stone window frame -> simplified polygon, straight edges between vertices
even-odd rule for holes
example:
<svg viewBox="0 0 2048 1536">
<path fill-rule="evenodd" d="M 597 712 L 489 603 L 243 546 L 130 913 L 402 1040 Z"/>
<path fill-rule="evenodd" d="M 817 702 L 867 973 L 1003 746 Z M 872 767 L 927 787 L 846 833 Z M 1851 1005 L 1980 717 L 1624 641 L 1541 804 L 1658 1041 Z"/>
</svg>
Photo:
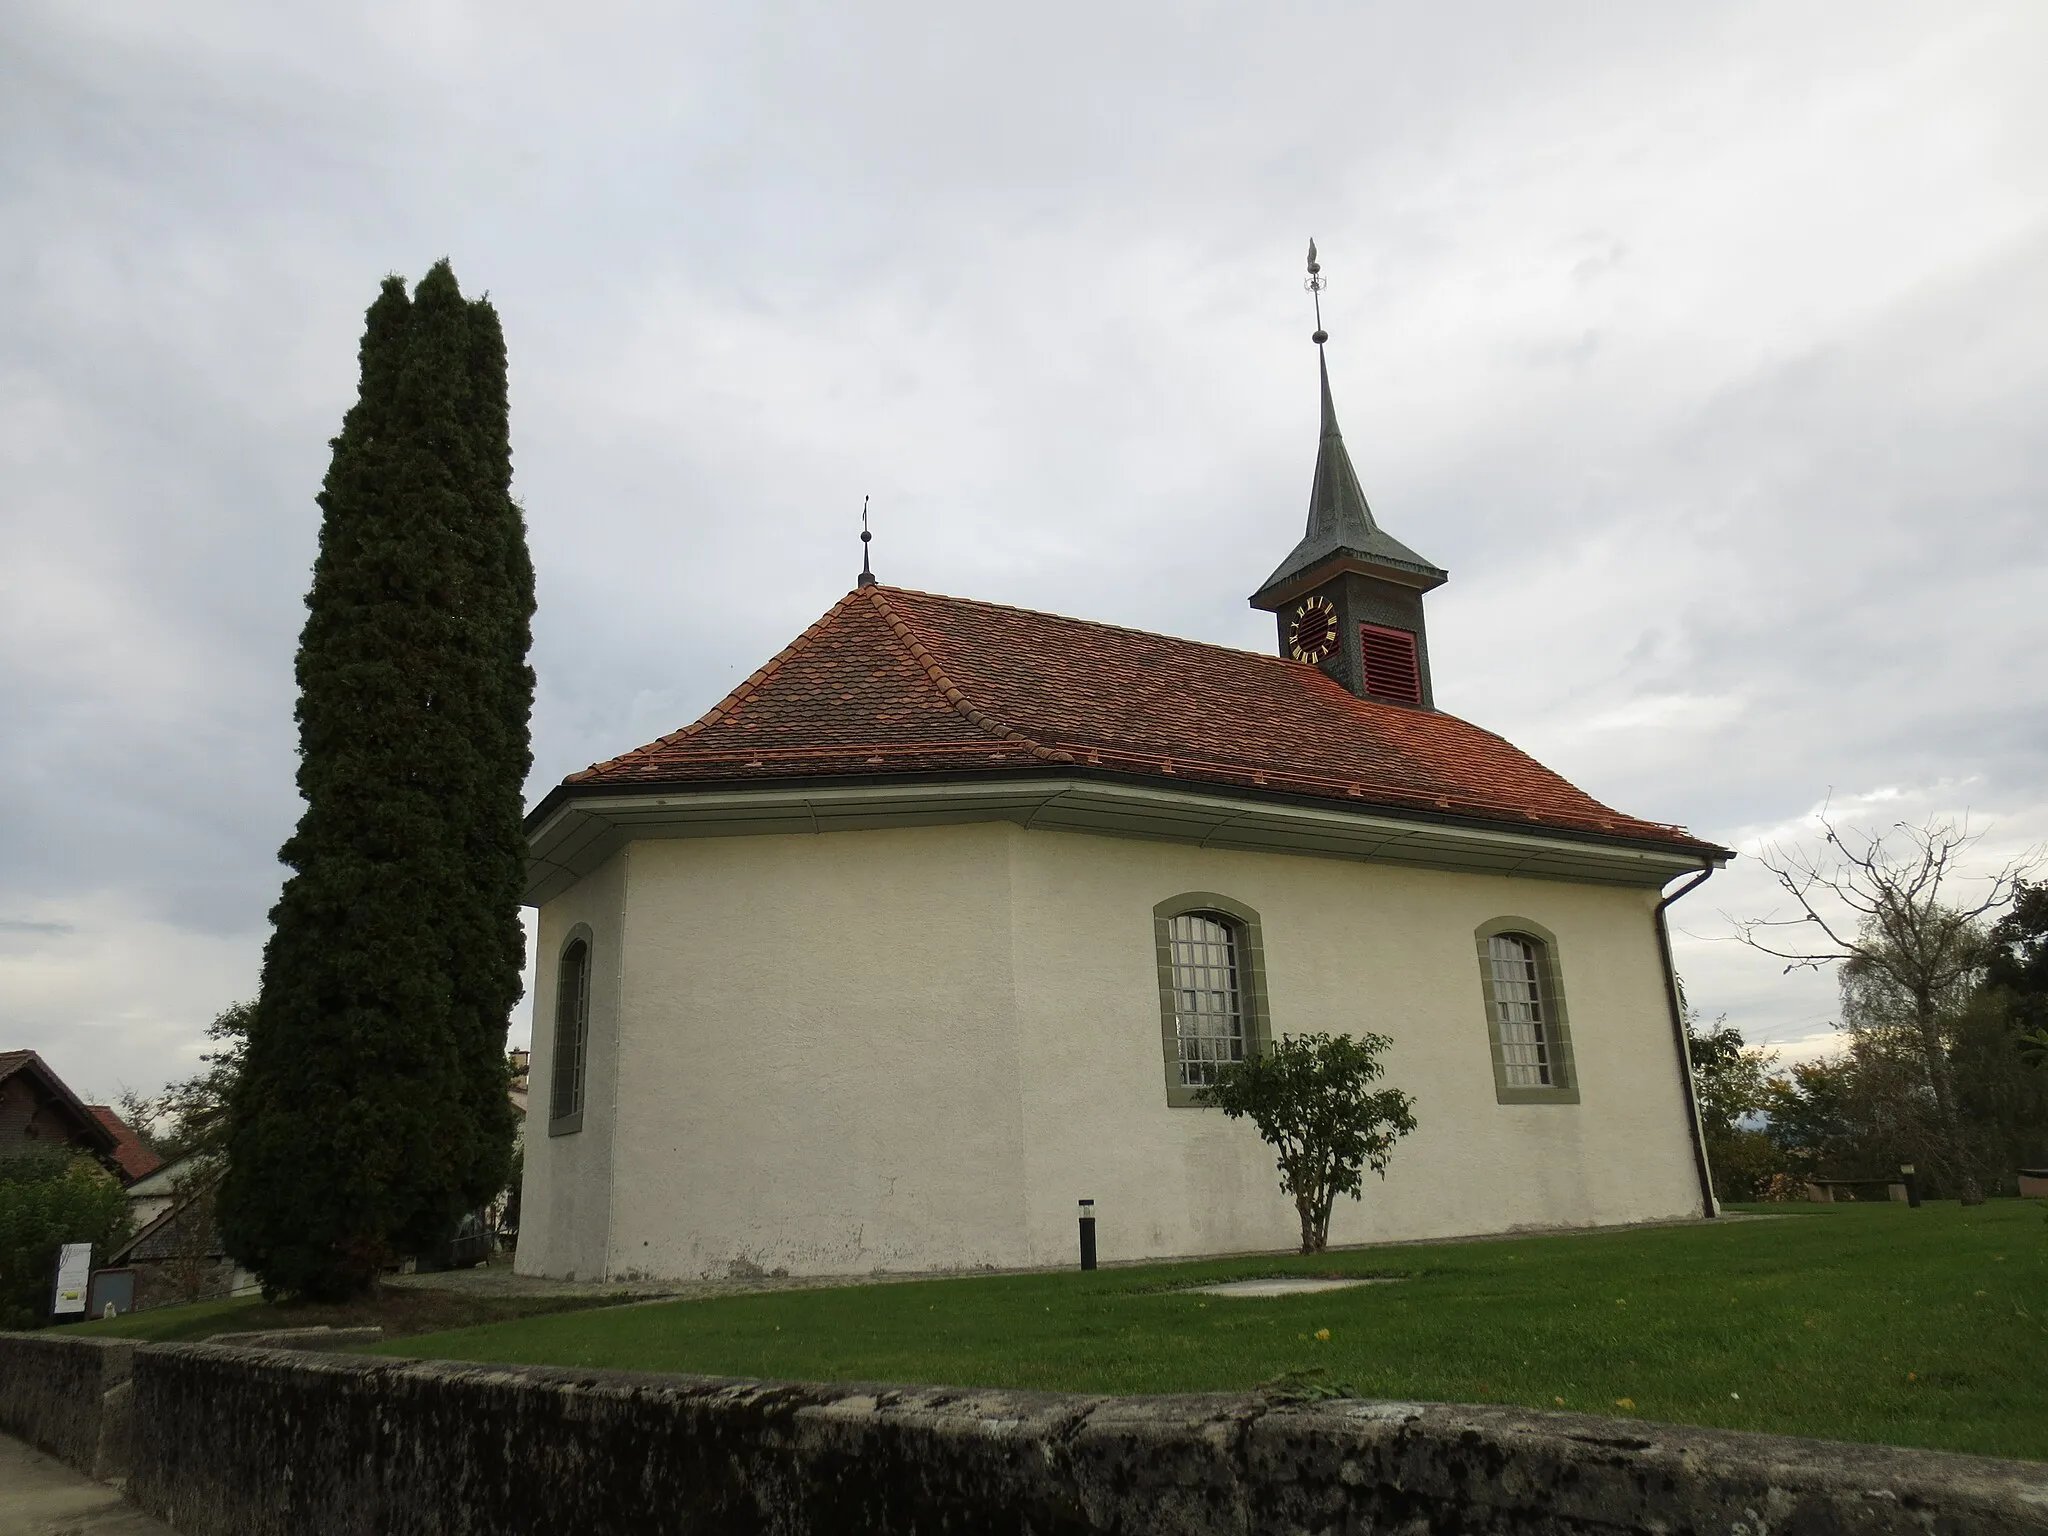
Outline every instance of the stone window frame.
<svg viewBox="0 0 2048 1536">
<path fill-rule="evenodd" d="M 552 1137 L 572 1134 L 582 1130 L 588 1085 L 587 1072 L 591 1006 L 590 999 L 594 957 L 594 937 L 588 924 L 578 924 L 566 935 L 558 951 L 555 980 L 554 1020 L 549 1068 L 549 1108 L 548 1135 Z M 573 1020 L 575 1032 L 574 1050 L 565 1063 L 565 1031 L 572 1021 L 564 1016 L 564 982 L 571 956 L 581 946 L 580 1017 Z M 565 1065 L 571 1066 L 565 1096 L 563 1072 Z"/>
<path fill-rule="evenodd" d="M 1193 913 L 1211 913 L 1225 919 L 1234 927 L 1240 953 L 1239 1000 L 1247 1057 L 1270 1049 L 1271 1031 L 1261 917 L 1248 905 L 1214 891 L 1190 891 L 1163 900 L 1152 908 L 1161 1021 L 1164 1083 L 1169 1108 L 1201 1108 L 1200 1089 L 1181 1084 L 1176 992 L 1170 931 L 1172 918 Z"/>
<path fill-rule="evenodd" d="M 1474 931 L 1484 1023 L 1498 1102 L 1504 1105 L 1579 1104 L 1580 1087 L 1562 977 L 1561 948 L 1554 932 L 1526 917 L 1504 916 L 1483 923 Z M 1512 1085 L 1508 1080 L 1501 1038 L 1497 1022 L 1489 944 L 1493 937 L 1513 934 L 1536 943 L 1539 996 L 1544 1010 L 1545 1045 L 1553 1081 L 1545 1086 Z"/>
</svg>

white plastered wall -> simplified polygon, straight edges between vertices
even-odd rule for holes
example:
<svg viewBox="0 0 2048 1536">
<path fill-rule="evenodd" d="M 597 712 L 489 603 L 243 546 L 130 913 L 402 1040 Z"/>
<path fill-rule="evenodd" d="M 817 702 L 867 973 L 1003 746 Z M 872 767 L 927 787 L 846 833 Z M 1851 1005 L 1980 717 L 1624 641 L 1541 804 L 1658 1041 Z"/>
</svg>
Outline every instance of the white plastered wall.
<svg viewBox="0 0 2048 1536">
<path fill-rule="evenodd" d="M 1028 1261 L 1007 868 L 1012 827 L 1005 822 L 943 829 L 641 842 L 630 847 L 630 904 L 619 1179 L 612 1256 L 617 1271 L 673 1276 L 763 1269 L 807 1273 L 1019 1265 Z"/>
<path fill-rule="evenodd" d="M 1071 1263 L 1076 1199 L 1097 1200 L 1104 1259 L 1291 1248 L 1299 1231 L 1267 1150 L 1249 1124 L 1166 1104 L 1152 908 L 1182 891 L 1218 891 L 1259 912 L 1276 1032 L 1372 1029 L 1392 1037 L 1388 1081 L 1415 1095 L 1419 1128 L 1397 1151 L 1389 1178 L 1337 1207 L 1330 1236 L 1338 1243 L 1698 1215 L 1700 1199 L 1652 921 L 1653 892 L 1021 829 L 986 823 L 951 827 L 638 842 L 542 911 L 537 1019 L 553 1018 L 553 956 L 577 922 L 594 934 L 590 1112 L 576 1136 L 530 1135 L 520 1268 L 531 1273 L 687 1276 L 781 1269 L 797 1274 Z M 1505 1106 L 1496 1102 L 1473 931 L 1497 917 L 1522 917 L 1555 934 L 1582 1102 Z M 552 1064 L 536 1030 L 536 1102 Z"/>
<path fill-rule="evenodd" d="M 1032 1263 L 1059 1263 L 1073 1253 L 1075 1201 L 1094 1198 L 1104 1259 L 1293 1247 L 1300 1233 L 1292 1202 L 1279 1193 L 1272 1155 L 1247 1122 L 1166 1104 L 1152 914 L 1155 904 L 1193 890 L 1222 893 L 1260 913 L 1274 1033 L 1373 1031 L 1391 1037 L 1385 1082 L 1414 1096 L 1418 1130 L 1399 1145 L 1385 1181 L 1368 1174 L 1362 1202 L 1341 1199 L 1332 1215 L 1331 1242 L 1349 1243 L 1699 1215 L 1701 1201 L 1652 916 L 1655 893 L 1632 889 L 1057 834 L 1019 834 L 1015 844 L 1017 974 L 1050 983 L 1019 990 L 1026 1138 L 1030 1163 Z M 1524 919 L 1553 933 L 1581 1094 L 1579 1104 L 1498 1104 L 1474 931 L 1505 916 Z"/>
<path fill-rule="evenodd" d="M 610 1232 L 621 988 L 626 932 L 627 854 L 622 852 L 541 910 L 536 952 L 535 1023 L 531 1044 L 529 1112 L 525 1133 L 520 1237 L 515 1262 L 517 1273 L 591 1279 L 605 1276 Z M 567 1136 L 550 1135 L 558 965 L 571 936 L 587 929 L 591 949 L 584 1109 L 581 1130 Z"/>
</svg>

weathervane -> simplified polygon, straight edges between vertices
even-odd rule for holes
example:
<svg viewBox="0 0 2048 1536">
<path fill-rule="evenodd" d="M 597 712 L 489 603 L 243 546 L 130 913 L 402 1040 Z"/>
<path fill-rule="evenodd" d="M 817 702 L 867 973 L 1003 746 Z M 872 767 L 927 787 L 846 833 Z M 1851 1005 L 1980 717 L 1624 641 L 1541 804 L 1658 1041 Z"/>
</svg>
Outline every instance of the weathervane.
<svg viewBox="0 0 2048 1536">
<path fill-rule="evenodd" d="M 869 557 L 869 548 L 872 538 L 868 523 L 868 513 L 869 497 L 864 495 L 861 517 L 862 529 L 860 536 L 863 547 L 863 568 L 857 580 L 857 587 L 865 587 L 877 584 L 877 579 L 870 568 Z"/>
<path fill-rule="evenodd" d="M 1328 339 L 1320 315 L 1320 294 L 1326 286 L 1326 280 L 1322 275 L 1315 242 L 1311 237 L 1307 255 L 1307 276 L 1304 286 L 1311 293 L 1315 307 L 1316 328 L 1311 340 L 1320 347 Z"/>
</svg>

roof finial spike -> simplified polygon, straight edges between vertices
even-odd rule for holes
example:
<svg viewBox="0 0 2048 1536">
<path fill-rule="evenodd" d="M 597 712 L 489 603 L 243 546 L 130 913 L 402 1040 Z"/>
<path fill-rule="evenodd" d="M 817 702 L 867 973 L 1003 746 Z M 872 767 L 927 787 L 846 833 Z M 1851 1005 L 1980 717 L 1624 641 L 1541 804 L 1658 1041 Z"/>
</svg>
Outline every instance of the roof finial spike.
<svg viewBox="0 0 2048 1536">
<path fill-rule="evenodd" d="M 860 536 L 863 547 L 863 565 L 857 581 L 857 587 L 867 587 L 877 584 L 877 579 L 870 568 L 869 549 L 872 538 L 868 525 L 868 515 L 869 497 L 864 495 L 861 517 L 862 521 L 862 530 Z"/>
<path fill-rule="evenodd" d="M 1305 287 L 1311 294 L 1315 307 L 1316 328 L 1311 339 L 1320 348 L 1328 339 L 1320 315 L 1320 294 L 1326 286 L 1326 280 L 1322 275 L 1315 242 L 1311 237 L 1308 248 Z"/>
</svg>

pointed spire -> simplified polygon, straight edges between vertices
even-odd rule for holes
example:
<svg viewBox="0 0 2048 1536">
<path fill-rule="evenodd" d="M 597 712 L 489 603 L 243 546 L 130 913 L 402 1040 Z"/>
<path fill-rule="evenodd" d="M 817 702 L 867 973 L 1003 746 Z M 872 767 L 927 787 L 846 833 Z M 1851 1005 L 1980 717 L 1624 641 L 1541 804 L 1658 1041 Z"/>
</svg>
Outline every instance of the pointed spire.
<svg viewBox="0 0 2048 1536">
<path fill-rule="evenodd" d="M 1320 317 L 1320 295 L 1326 286 L 1314 241 L 1310 241 L 1305 286 L 1315 301 L 1316 328 L 1310 339 L 1317 347 L 1320 390 L 1321 432 L 1304 538 L 1252 597 L 1254 606 L 1275 607 L 1298 589 L 1301 578 L 1335 564 L 1356 569 L 1379 567 L 1401 573 L 1407 583 L 1429 589 L 1447 579 L 1447 574 L 1387 534 L 1376 522 L 1343 439 L 1335 411 L 1325 351 L 1328 335 Z"/>
<path fill-rule="evenodd" d="M 1321 434 L 1304 540 L 1333 539 L 1340 546 L 1363 550 L 1378 530 L 1342 436 L 1336 417 L 1326 362 L 1320 343 L 1318 347 L 1321 397 Z"/>
<path fill-rule="evenodd" d="M 860 536 L 863 561 L 862 570 L 857 579 L 857 587 L 863 588 L 877 584 L 877 578 L 870 569 L 869 547 L 873 538 L 868 526 L 868 508 L 869 498 L 864 494 L 862 513 L 862 530 Z"/>
</svg>

